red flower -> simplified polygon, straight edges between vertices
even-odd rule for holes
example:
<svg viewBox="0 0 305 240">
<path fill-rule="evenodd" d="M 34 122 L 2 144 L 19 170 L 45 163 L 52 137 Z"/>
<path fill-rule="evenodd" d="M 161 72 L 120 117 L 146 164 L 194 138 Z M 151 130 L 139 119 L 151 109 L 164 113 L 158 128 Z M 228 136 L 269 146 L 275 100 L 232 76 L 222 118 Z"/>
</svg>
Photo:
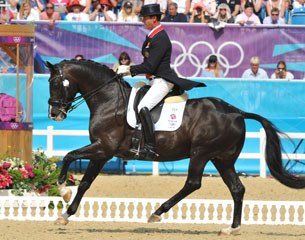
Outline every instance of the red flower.
<svg viewBox="0 0 305 240">
<path fill-rule="evenodd" d="M 41 194 L 42 193 L 47 192 L 49 189 L 49 185 L 46 185 L 44 186 L 40 189 L 37 190 L 37 192 Z"/>
<path fill-rule="evenodd" d="M 25 168 L 28 172 L 32 172 L 33 170 L 31 166 L 27 164 L 26 166 L 25 164 Z"/>
<path fill-rule="evenodd" d="M 23 178 L 27 179 L 29 177 L 28 172 L 27 170 L 21 168 L 17 169 L 21 172 Z"/>
<path fill-rule="evenodd" d="M 12 180 L 12 176 L 9 174 L 8 173 L 3 167 L 4 166 L 0 166 L 0 189 L 4 189 L 10 186 L 13 182 Z"/>
<path fill-rule="evenodd" d="M 10 168 L 11 164 L 11 163 L 8 162 L 4 162 L 3 164 L 3 168 L 6 169 Z"/>
</svg>

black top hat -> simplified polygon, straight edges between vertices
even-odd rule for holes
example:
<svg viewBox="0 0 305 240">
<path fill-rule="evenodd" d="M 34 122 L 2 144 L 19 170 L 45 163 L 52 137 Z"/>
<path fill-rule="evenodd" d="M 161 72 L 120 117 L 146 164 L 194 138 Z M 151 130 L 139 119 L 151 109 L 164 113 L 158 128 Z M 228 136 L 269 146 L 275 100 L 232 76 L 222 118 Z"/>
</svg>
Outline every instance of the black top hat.
<svg viewBox="0 0 305 240">
<path fill-rule="evenodd" d="M 164 14 L 160 11 L 160 5 L 158 4 L 146 4 L 148 5 L 143 5 L 141 9 L 140 14 L 141 17 L 148 16 L 153 16 L 160 15 Z"/>
</svg>

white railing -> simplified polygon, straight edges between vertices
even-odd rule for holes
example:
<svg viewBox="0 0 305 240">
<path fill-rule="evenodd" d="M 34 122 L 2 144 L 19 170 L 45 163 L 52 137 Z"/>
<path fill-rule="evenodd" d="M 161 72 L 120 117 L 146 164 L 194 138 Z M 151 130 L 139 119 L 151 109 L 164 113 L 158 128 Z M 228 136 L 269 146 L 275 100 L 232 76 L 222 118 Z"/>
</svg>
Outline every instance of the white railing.
<svg viewBox="0 0 305 240">
<path fill-rule="evenodd" d="M 83 198 L 76 214 L 69 219 L 73 221 L 89 221 L 112 222 L 147 222 L 148 217 L 167 199 L 128 198 Z M 163 214 L 161 223 L 172 223 L 221 224 L 229 224 L 232 222 L 233 206 L 233 200 L 210 200 L 184 199 L 175 206 L 167 213 Z M 56 220 L 60 215 L 66 211 L 66 204 L 62 204 L 62 199 L 59 197 L 0 197 L 0 220 L 6 219 L 13 220 L 52 221 Z M 305 225 L 304 217 L 305 213 L 305 202 L 297 201 L 255 201 L 245 200 L 243 203 L 243 224 L 262 224 L 279 225 L 284 224 Z"/>
<path fill-rule="evenodd" d="M 33 130 L 33 136 L 47 136 L 47 145 L 45 151 L 48 157 L 55 156 L 64 156 L 71 150 L 54 150 L 54 136 L 89 136 L 88 130 L 54 130 L 53 126 L 48 126 L 46 130 Z M 266 137 L 264 129 L 260 129 L 260 132 L 246 132 L 246 138 L 248 139 L 252 138 L 253 139 L 259 139 L 259 153 L 248 153 L 242 152 L 239 157 L 243 159 L 260 159 L 260 176 L 265 178 L 267 170 L 265 159 L 265 149 Z M 285 159 L 301 160 L 305 160 L 305 154 L 295 153 L 290 153 L 286 154 L 282 154 L 282 158 Z M 305 133 L 284 133 L 292 139 L 305 139 Z M 159 167 L 158 162 L 153 162 L 153 175 L 159 175 Z M 284 134 L 279 136 L 282 138 L 285 138 Z"/>
</svg>

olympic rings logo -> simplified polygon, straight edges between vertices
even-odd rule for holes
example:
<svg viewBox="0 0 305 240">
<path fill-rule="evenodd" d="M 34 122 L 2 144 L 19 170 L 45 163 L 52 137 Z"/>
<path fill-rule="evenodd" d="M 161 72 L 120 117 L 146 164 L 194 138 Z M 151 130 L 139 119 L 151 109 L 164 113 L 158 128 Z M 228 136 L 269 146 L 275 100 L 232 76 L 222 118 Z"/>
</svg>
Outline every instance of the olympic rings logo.
<svg viewBox="0 0 305 240">
<path fill-rule="evenodd" d="M 13 41 L 16 43 L 22 42 L 21 41 L 21 37 L 13 37 Z"/>
<path fill-rule="evenodd" d="M 230 41 L 222 43 L 216 51 L 213 46 L 209 42 L 203 41 L 198 41 L 192 44 L 188 50 L 185 47 L 181 42 L 173 40 L 172 44 L 178 46 L 182 53 L 177 56 L 174 61 L 171 65 L 178 74 L 181 76 L 183 75 L 179 72 L 178 68 L 185 63 L 186 59 L 190 62 L 192 66 L 196 68 L 195 73 L 190 77 L 200 76 L 201 70 L 205 68 L 207 62 L 210 55 L 216 55 L 218 59 L 218 62 L 224 72 L 224 77 L 228 74 L 230 70 L 236 68 L 242 64 L 244 57 L 244 52 L 242 48 L 238 43 Z M 238 51 L 240 58 L 234 63 L 230 63 L 228 57 L 221 53 L 225 47 L 234 47 L 236 50 L 233 51 L 234 56 L 238 56 Z M 205 57 L 202 63 L 195 53 L 196 53 L 195 48 L 202 45 L 206 46 L 211 53 Z"/>
<path fill-rule="evenodd" d="M 19 126 L 19 124 L 17 123 L 11 123 L 10 125 L 11 129 L 17 129 Z"/>
</svg>

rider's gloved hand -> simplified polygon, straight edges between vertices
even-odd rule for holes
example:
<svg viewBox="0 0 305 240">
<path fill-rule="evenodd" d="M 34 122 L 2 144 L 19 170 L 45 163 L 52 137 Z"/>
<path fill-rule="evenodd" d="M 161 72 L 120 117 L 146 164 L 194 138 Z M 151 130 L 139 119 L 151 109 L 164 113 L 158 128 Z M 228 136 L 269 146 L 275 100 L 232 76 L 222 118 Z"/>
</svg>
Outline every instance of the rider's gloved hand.
<svg viewBox="0 0 305 240">
<path fill-rule="evenodd" d="M 125 76 L 128 75 L 130 75 L 130 66 L 124 65 L 120 65 L 117 70 L 117 74 L 121 74 Z"/>
</svg>

